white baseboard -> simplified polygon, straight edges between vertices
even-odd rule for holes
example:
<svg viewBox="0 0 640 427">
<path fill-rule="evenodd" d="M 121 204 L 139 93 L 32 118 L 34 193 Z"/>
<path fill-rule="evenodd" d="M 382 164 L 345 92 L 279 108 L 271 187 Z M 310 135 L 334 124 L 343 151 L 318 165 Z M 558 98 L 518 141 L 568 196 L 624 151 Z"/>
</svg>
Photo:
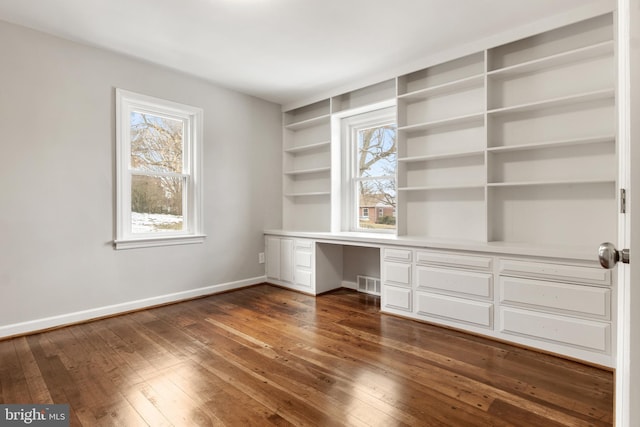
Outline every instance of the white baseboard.
<svg viewBox="0 0 640 427">
<path fill-rule="evenodd" d="M 259 284 L 266 281 L 266 277 L 262 276 L 243 280 L 204 287 L 186 291 L 169 294 L 133 301 L 65 314 L 18 323 L 0 326 L 0 338 L 5 338 L 13 336 L 26 334 L 72 324 L 156 306 L 190 299 Z"/>
<path fill-rule="evenodd" d="M 344 288 L 355 290 L 357 290 L 357 284 L 356 282 L 346 281 L 343 280 L 340 285 Z"/>
</svg>

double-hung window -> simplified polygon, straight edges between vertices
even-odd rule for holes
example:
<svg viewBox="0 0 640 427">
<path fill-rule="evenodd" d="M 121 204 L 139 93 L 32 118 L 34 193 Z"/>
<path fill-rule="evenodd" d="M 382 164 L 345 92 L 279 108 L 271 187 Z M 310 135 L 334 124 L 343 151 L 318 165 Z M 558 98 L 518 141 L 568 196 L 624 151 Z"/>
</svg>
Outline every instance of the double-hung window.
<svg viewBox="0 0 640 427">
<path fill-rule="evenodd" d="M 204 237 L 202 230 L 202 200 L 200 154 L 202 143 L 202 109 L 122 90 L 116 89 L 117 161 L 117 237 L 115 243 L 116 249 L 202 242 Z"/>
<path fill-rule="evenodd" d="M 352 116 L 342 119 L 342 156 L 343 160 L 342 171 L 342 229 L 353 231 L 374 231 L 393 232 L 396 228 L 395 212 L 397 195 L 396 188 L 396 174 L 397 154 L 395 112 L 393 108 L 383 109 Z"/>
</svg>

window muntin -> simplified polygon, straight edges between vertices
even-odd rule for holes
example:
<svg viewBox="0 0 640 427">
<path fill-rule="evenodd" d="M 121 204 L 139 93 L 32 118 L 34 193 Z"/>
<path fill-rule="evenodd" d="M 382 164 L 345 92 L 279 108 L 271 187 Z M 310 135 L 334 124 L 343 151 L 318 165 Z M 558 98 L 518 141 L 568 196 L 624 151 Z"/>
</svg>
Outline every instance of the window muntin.
<svg viewBox="0 0 640 427">
<path fill-rule="evenodd" d="M 202 120 L 202 109 L 129 92 L 116 90 L 117 102 L 118 208 L 116 248 L 178 244 L 201 241 L 203 237 L 201 227 L 201 195 L 199 158 Z"/>
</svg>

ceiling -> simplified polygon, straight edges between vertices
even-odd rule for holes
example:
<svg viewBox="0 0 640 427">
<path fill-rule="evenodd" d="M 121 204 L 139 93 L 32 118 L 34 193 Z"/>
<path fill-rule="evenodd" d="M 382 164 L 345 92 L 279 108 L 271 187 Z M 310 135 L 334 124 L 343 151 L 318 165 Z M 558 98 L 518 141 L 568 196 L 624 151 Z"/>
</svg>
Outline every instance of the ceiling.
<svg viewBox="0 0 640 427">
<path fill-rule="evenodd" d="M 584 0 L 109 0 L 0 0 L 0 19 L 80 42 L 122 53 L 185 72 L 233 89 L 284 105 L 314 98 L 341 88 L 354 88 L 395 76 L 395 72 L 421 62 L 454 46 L 466 45 L 505 31 L 560 14 L 578 11 L 591 1 Z"/>
</svg>

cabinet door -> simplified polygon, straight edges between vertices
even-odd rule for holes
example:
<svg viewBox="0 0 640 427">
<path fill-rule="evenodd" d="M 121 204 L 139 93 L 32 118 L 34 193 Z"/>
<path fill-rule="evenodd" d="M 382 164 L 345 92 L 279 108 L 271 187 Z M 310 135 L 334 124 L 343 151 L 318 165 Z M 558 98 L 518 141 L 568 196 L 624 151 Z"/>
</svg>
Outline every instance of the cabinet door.
<svg viewBox="0 0 640 427">
<path fill-rule="evenodd" d="M 293 239 L 281 239 L 280 244 L 280 280 L 288 282 L 293 282 L 294 270 L 294 243 Z"/>
<path fill-rule="evenodd" d="M 280 261 L 281 257 L 280 255 L 281 249 L 281 239 L 276 237 L 266 237 L 266 276 L 271 279 L 280 280 Z"/>
</svg>

